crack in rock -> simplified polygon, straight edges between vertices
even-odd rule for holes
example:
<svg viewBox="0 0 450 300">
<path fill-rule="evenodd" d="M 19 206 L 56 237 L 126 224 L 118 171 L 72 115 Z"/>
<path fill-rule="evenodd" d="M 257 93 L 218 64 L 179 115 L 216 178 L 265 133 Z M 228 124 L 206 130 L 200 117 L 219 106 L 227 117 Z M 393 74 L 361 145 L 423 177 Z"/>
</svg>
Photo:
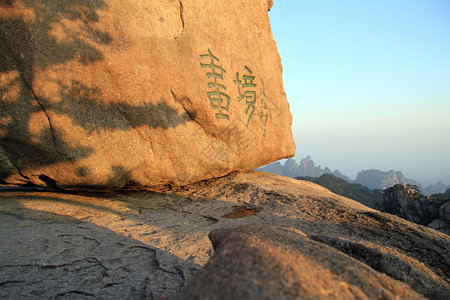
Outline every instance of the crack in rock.
<svg viewBox="0 0 450 300">
<path fill-rule="evenodd" d="M 178 37 L 175 37 L 175 39 L 176 39 L 182 35 L 184 31 L 185 25 L 183 13 L 183 5 L 181 0 L 179 1 L 180 9 L 180 17 L 182 28 L 180 33 Z"/>
</svg>

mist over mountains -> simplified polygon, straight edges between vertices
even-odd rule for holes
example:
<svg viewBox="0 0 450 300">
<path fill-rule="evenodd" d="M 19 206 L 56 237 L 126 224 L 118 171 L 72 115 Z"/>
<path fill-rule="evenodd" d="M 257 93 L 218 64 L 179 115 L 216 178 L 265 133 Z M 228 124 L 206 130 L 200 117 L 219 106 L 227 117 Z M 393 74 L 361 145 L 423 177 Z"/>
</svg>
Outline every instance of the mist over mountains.
<svg viewBox="0 0 450 300">
<path fill-rule="evenodd" d="M 344 175 L 339 171 L 337 170 L 333 172 L 327 167 L 323 169 L 319 166 L 315 166 L 314 162 L 310 156 L 306 156 L 308 157 L 303 158 L 298 165 L 294 159 L 287 159 L 284 165 L 277 161 L 265 166 L 258 169 L 260 171 L 271 173 L 293 178 L 300 177 L 319 177 L 325 174 L 332 174 L 345 180 L 350 181 L 350 178 Z"/>
<path fill-rule="evenodd" d="M 450 185 L 447 185 L 440 181 L 438 183 L 424 187 L 419 184 L 416 180 L 412 179 L 406 178 L 401 171 L 396 171 L 392 170 L 388 171 L 383 171 L 374 169 L 366 170 L 362 170 L 357 173 L 355 180 L 352 180 L 347 176 L 343 174 L 338 170 L 332 171 L 327 167 L 315 166 L 314 162 L 310 156 L 305 156 L 298 165 L 294 159 L 287 159 L 283 166 L 280 162 L 275 162 L 260 168 L 257 170 L 293 178 L 304 177 L 319 177 L 325 174 L 331 174 L 344 180 L 350 183 L 360 184 L 372 190 L 379 189 L 383 190 L 392 186 L 403 183 L 419 186 L 424 195 L 429 195 L 438 193 L 442 193 L 448 189 Z"/>
</svg>

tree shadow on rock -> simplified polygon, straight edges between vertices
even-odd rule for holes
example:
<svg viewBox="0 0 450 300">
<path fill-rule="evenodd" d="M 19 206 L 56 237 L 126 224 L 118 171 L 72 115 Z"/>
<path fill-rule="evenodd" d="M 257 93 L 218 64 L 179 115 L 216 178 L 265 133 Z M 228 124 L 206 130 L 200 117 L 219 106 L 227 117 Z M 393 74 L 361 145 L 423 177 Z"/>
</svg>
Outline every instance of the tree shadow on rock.
<svg viewBox="0 0 450 300">
<path fill-rule="evenodd" d="M 186 284 L 186 278 L 190 277 L 199 267 L 195 263 L 181 259 L 164 250 L 158 249 L 134 239 L 82 220 L 47 212 L 28 209 L 13 200 L 9 200 L 8 208 L 2 207 L 0 214 L 2 221 L 0 228 L 2 258 L 0 262 L 0 297 L 4 299 L 30 297 L 54 299 L 72 297 L 82 298 L 143 299 L 158 299 L 173 296 Z"/>
<path fill-rule="evenodd" d="M 184 112 L 180 113 L 163 99 L 156 105 L 146 104 L 136 107 L 123 103 L 106 104 L 102 101 L 102 93 L 97 86 L 88 86 L 78 81 L 59 80 L 51 83 L 56 85 L 60 100 L 56 103 L 35 92 L 36 70 L 44 70 L 71 62 L 75 62 L 87 65 L 103 60 L 102 48 L 109 46 L 113 40 L 110 33 L 96 29 L 100 18 L 100 11 L 107 7 L 104 0 L 76 0 L 70 1 L 36 0 L 0 0 L 0 160 L 0 183 L 5 183 L 11 174 L 17 173 L 22 176 L 24 183 L 29 182 L 29 178 L 21 173 L 26 169 L 34 169 L 62 162 L 74 162 L 92 155 L 94 151 L 91 147 L 73 145 L 52 118 L 50 113 L 68 116 L 74 123 L 90 133 L 101 130 L 129 130 L 144 124 L 151 128 L 158 127 L 166 129 L 191 121 L 196 112 Z M 30 124 L 37 119 L 46 127 L 37 133 L 31 131 Z"/>
<path fill-rule="evenodd" d="M 20 172 L 21 169 L 38 167 L 52 164 L 63 161 L 73 161 L 88 156 L 93 150 L 86 147 L 74 147 L 65 142 L 63 134 L 58 128 L 54 127 L 47 113 L 47 99 L 41 99 L 37 97 L 33 89 L 36 68 L 44 69 L 73 60 L 88 64 L 102 59 L 102 55 L 95 45 L 108 44 L 111 40 L 108 34 L 94 29 L 93 23 L 97 22 L 99 17 L 97 10 L 106 7 L 103 0 L 86 1 L 82 0 L 68 1 L 58 1 L 46 0 L 38 1 L 25 0 L 21 1 L 0 1 L 0 9 L 5 12 L 0 20 L 0 143 L 2 150 L 2 160 L 8 159 L 16 170 L 7 171 L 4 167 L 0 172 L 0 182 L 14 171 Z M 48 122 L 48 129 L 42 131 L 38 140 L 30 133 L 29 126 L 33 114 L 44 112 Z M 50 32 L 55 24 L 62 25 L 65 37 L 61 42 Z M 63 19 L 81 21 L 78 30 L 64 28 Z M 25 182 L 29 179 L 23 175 Z"/>
<path fill-rule="evenodd" d="M 64 114 L 70 116 L 74 123 L 86 130 L 90 133 L 102 130 L 129 130 L 141 126 L 146 126 L 149 128 L 158 128 L 167 129 L 182 125 L 195 119 L 196 115 L 196 111 L 188 111 L 180 113 L 174 108 L 169 105 L 165 99 L 161 98 L 157 105 L 145 103 L 139 106 L 131 106 L 123 102 L 115 103 L 102 103 L 102 94 L 99 88 L 92 88 L 78 81 L 72 81 L 70 87 L 61 82 L 57 84 L 63 88 L 62 96 L 62 100 L 52 107 L 58 114 Z M 70 113 L 77 110 L 75 115 Z"/>
</svg>

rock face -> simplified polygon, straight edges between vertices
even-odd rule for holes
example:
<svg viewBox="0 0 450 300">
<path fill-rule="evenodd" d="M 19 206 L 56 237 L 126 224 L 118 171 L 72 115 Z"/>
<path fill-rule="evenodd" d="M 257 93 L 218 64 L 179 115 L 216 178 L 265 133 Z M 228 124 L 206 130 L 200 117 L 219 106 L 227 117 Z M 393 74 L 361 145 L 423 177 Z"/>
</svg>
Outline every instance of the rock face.
<svg viewBox="0 0 450 300">
<path fill-rule="evenodd" d="M 450 238 L 437 231 L 367 207 L 349 199 L 334 194 L 316 184 L 253 171 L 233 174 L 220 178 L 201 182 L 161 194 L 146 192 L 127 191 L 103 193 L 0 192 L 0 254 L 0 299 L 18 299 L 31 297 L 50 299 L 61 297 L 130 299 L 139 298 L 159 299 L 168 296 L 183 298 L 198 294 L 200 299 L 284 299 L 291 299 L 300 294 L 305 298 L 354 299 L 413 299 L 417 298 L 450 299 Z M 209 232 L 213 242 L 214 250 L 208 238 Z"/>
<path fill-rule="evenodd" d="M 280 59 L 272 35 L 267 12 L 273 2 L 268 0 L 200 1 L 121 1 L 99 0 L 85 1 L 16 0 L 0 2 L 0 182 L 11 184 L 32 184 L 66 189 L 95 188 L 118 188 L 126 186 L 153 186 L 167 184 L 181 185 L 225 175 L 233 171 L 248 170 L 294 154 L 295 148 L 290 128 L 291 118 L 282 83 Z"/>
<path fill-rule="evenodd" d="M 425 196 L 409 185 L 405 184 L 398 184 L 384 190 L 382 197 L 376 208 L 382 211 L 397 215 L 412 222 L 424 225 L 428 224 L 438 216 L 439 202 L 430 197 Z"/>
<path fill-rule="evenodd" d="M 439 218 L 436 219 L 431 222 L 428 226 L 434 229 L 442 232 L 448 235 L 450 235 L 450 201 L 449 201 L 439 207 Z"/>
<path fill-rule="evenodd" d="M 357 201 L 362 204 L 372 208 L 375 208 L 376 205 L 380 200 L 382 196 L 382 190 L 372 190 L 362 185 L 354 183 L 350 183 L 347 181 L 331 174 L 324 174 L 318 178 L 304 177 L 300 177 L 296 179 L 298 179 L 311 181 L 324 187 L 328 189 L 334 193 Z"/>
<path fill-rule="evenodd" d="M 399 184 L 387 189 L 383 193 L 382 198 L 375 208 L 381 211 L 391 213 L 418 224 L 425 225 L 445 233 L 450 233 L 450 206 L 449 202 L 443 204 L 438 200 L 428 196 L 425 196 L 412 186 L 407 184 Z"/>
</svg>

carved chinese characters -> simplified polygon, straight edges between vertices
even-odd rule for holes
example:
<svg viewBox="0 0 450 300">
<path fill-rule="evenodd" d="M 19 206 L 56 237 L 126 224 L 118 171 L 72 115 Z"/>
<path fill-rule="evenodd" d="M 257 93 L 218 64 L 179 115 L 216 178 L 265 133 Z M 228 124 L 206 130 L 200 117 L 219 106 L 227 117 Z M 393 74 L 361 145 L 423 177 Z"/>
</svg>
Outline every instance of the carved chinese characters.
<svg viewBox="0 0 450 300">
<path fill-rule="evenodd" d="M 246 109 L 245 111 L 248 116 L 248 119 L 246 124 L 247 128 L 255 109 L 256 97 L 256 93 L 254 89 L 257 86 L 254 82 L 255 76 L 251 76 L 252 72 L 246 65 L 245 68 L 248 73 L 243 75 L 241 80 L 237 71 L 236 78 L 234 82 L 238 87 L 239 96 L 237 97 L 239 102 L 245 98 Z M 241 88 L 244 90 L 242 94 Z"/>
<path fill-rule="evenodd" d="M 228 89 L 224 84 L 224 76 L 226 72 L 219 60 L 212 52 L 209 48 L 207 54 L 200 54 L 201 62 L 199 66 L 210 69 L 206 72 L 206 76 L 209 80 L 207 85 L 209 90 L 206 93 L 207 98 L 209 99 L 210 105 L 215 111 L 215 118 L 230 120 L 229 109 L 231 104 L 233 104 L 230 100 L 230 95 L 224 92 Z M 256 77 L 251 69 L 245 64 L 243 73 L 236 72 L 233 82 L 237 88 L 236 92 L 237 96 L 231 99 L 236 99 L 238 104 L 243 106 L 242 110 L 243 110 L 247 116 L 246 125 L 247 128 L 254 114 L 257 101 L 257 82 Z M 264 138 L 266 135 L 266 129 L 268 116 L 266 104 L 263 97 L 261 97 L 261 118 L 264 118 L 262 124 L 264 124 Z M 265 95 L 265 91 L 261 85 L 260 92 L 261 96 Z"/>
<path fill-rule="evenodd" d="M 200 57 L 210 61 L 207 63 L 200 63 L 201 67 L 210 69 L 210 71 L 206 73 L 206 77 L 212 81 L 208 82 L 208 87 L 211 90 L 206 93 L 209 99 L 211 107 L 217 111 L 215 115 L 216 119 L 230 119 L 227 113 L 229 108 L 230 98 L 227 94 L 223 93 L 226 89 L 225 85 L 218 82 L 223 82 L 223 76 L 226 71 L 222 67 L 218 58 L 213 55 L 208 48 L 208 54 L 201 54 Z"/>
</svg>

